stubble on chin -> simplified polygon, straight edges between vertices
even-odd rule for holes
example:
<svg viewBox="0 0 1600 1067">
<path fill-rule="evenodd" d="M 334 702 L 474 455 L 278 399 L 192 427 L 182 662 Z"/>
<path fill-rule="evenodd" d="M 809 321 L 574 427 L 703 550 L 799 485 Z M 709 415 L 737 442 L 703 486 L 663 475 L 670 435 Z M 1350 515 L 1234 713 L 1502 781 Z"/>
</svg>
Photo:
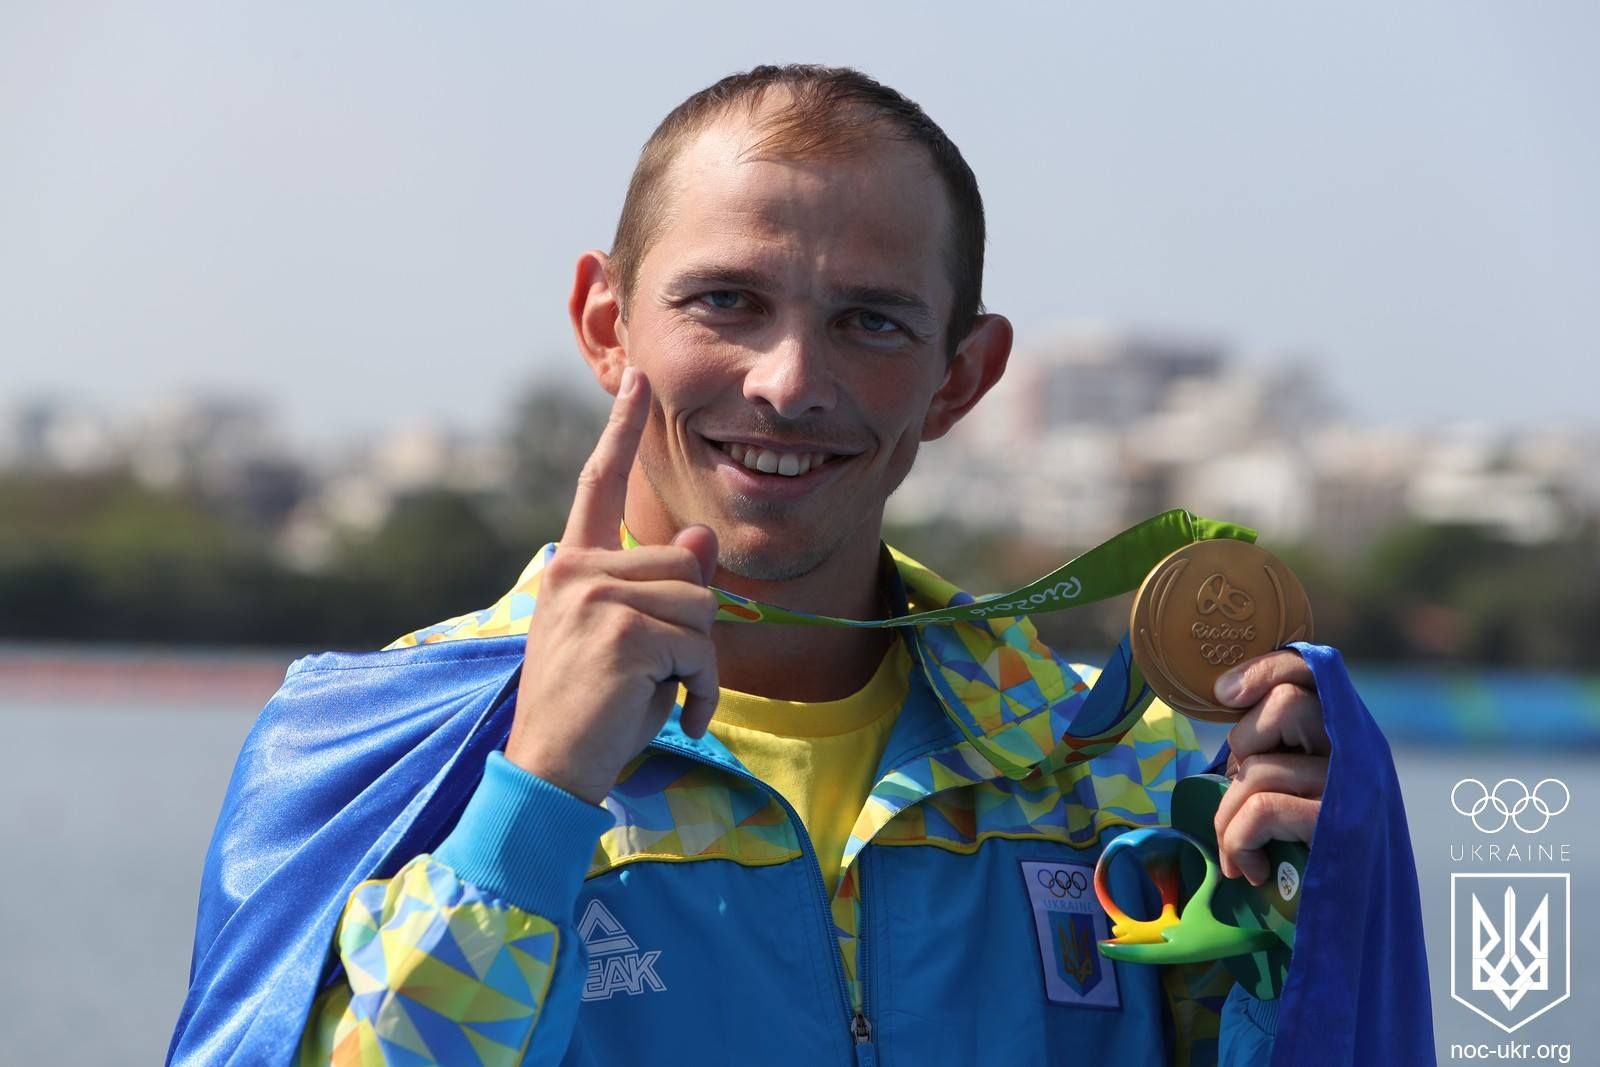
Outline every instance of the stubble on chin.
<svg viewBox="0 0 1600 1067">
<path fill-rule="evenodd" d="M 837 551 L 843 535 L 831 530 L 823 537 L 810 537 L 779 546 L 758 535 L 758 543 L 751 544 L 729 532 L 719 531 L 719 566 L 731 573 L 755 581 L 778 582 L 801 578 L 817 569 Z M 738 513 L 741 525 L 755 525 L 768 529 L 781 529 L 793 523 L 793 509 L 784 505 L 740 499 Z M 674 513 L 674 525 L 680 529 L 695 519 L 684 521 Z M 716 522 L 706 522 L 715 529 Z"/>
<path fill-rule="evenodd" d="M 737 544 L 726 544 L 719 541 L 719 565 L 731 573 L 750 580 L 778 582 L 801 578 L 818 568 L 832 553 L 835 546 L 812 543 L 802 546 L 801 552 L 751 548 Z"/>
</svg>

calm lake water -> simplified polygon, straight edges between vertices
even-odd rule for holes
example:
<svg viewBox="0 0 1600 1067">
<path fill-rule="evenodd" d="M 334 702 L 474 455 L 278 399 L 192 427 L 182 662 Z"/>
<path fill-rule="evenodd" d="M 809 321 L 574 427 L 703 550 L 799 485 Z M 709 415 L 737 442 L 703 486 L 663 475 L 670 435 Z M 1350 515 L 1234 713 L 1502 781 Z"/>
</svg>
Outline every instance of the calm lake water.
<svg viewBox="0 0 1600 1067">
<path fill-rule="evenodd" d="M 0 778 L 0 846 L 11 868 L 0 884 L 6 965 L 0 973 L 0 1063 L 63 1065 L 160 1063 L 186 985 L 200 863 L 235 755 L 265 694 L 255 692 L 266 672 L 253 660 L 242 684 L 211 681 L 162 700 L 158 692 L 78 690 L 68 700 L 0 683 L 0 735 L 5 738 L 4 774 Z M 1400 746 L 1396 752 L 1419 868 L 1433 981 L 1434 1019 L 1442 1063 L 1451 1063 L 1450 1044 L 1513 1040 L 1448 997 L 1450 872 L 1502 869 L 1570 872 L 1574 892 L 1572 998 L 1516 1032 L 1517 1042 L 1567 1044 L 1571 1063 L 1600 1064 L 1600 926 L 1579 901 L 1593 901 L 1600 881 L 1600 758 L 1591 750 L 1573 751 L 1555 745 L 1514 749 Z M 1451 786 L 1467 776 L 1486 780 L 1560 778 L 1571 788 L 1571 807 L 1541 835 L 1520 841 L 1570 845 L 1571 862 L 1510 865 L 1452 861 L 1449 847 L 1489 841 L 1450 807 Z"/>
</svg>

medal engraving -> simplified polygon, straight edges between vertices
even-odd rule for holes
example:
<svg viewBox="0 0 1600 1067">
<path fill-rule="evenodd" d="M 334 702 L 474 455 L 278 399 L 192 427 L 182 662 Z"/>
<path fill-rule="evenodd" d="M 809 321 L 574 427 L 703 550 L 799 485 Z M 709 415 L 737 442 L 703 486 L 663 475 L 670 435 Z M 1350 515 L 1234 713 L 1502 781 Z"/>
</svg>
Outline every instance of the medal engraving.
<svg viewBox="0 0 1600 1067">
<path fill-rule="evenodd" d="M 1313 634 L 1311 609 L 1303 587 L 1290 569 L 1264 549 L 1244 541 L 1223 538 L 1192 543 L 1174 551 L 1153 568 L 1136 593 L 1130 615 L 1133 658 L 1153 691 L 1174 709 L 1200 720 L 1225 723 L 1236 721 L 1244 711 L 1221 706 L 1214 698 L 1214 683 L 1226 671 L 1242 661 L 1274 650 L 1292 641 L 1309 640 Z"/>
</svg>

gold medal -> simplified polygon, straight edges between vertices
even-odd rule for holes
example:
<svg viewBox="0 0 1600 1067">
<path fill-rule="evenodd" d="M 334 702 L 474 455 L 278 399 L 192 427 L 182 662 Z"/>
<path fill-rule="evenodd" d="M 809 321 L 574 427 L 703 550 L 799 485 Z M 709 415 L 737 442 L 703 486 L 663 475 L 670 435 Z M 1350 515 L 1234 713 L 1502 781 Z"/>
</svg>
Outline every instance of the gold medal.
<svg viewBox="0 0 1600 1067">
<path fill-rule="evenodd" d="M 1134 659 L 1153 692 L 1172 707 L 1195 719 L 1223 723 L 1236 722 L 1246 710 L 1226 708 L 1215 701 L 1214 686 L 1219 677 L 1240 662 L 1313 636 L 1312 613 L 1307 595 L 1294 573 L 1271 553 L 1246 541 L 1221 538 L 1187 544 L 1168 555 L 1149 572 L 1134 596 L 1129 625 Z"/>
</svg>

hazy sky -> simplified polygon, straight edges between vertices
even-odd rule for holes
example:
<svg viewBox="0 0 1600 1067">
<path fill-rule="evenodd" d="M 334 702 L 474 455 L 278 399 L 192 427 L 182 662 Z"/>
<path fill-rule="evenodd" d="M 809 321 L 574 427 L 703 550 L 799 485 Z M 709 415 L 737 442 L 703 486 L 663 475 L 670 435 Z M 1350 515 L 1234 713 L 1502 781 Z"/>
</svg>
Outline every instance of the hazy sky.
<svg viewBox="0 0 1600 1067">
<path fill-rule="evenodd" d="M 499 421 L 507 391 L 535 374 L 579 374 L 564 305 L 575 255 L 608 244 L 637 148 L 670 106 L 724 74 L 763 62 L 814 61 L 855 65 L 919 100 L 962 148 L 982 182 L 992 229 L 985 300 L 1014 319 L 1021 351 L 1060 321 L 1090 319 L 1221 338 L 1263 360 L 1310 354 L 1353 413 L 1378 421 L 1594 422 L 1600 410 L 1600 6 L 1592 3 L 1266 3 L 792 4 L 699 3 L 572 5 L 325 3 L 113 5 L 9 2 L 0 32 L 0 408 L 34 393 L 68 394 L 127 411 L 188 387 L 265 392 L 296 430 L 324 433 L 430 419 Z"/>
</svg>

